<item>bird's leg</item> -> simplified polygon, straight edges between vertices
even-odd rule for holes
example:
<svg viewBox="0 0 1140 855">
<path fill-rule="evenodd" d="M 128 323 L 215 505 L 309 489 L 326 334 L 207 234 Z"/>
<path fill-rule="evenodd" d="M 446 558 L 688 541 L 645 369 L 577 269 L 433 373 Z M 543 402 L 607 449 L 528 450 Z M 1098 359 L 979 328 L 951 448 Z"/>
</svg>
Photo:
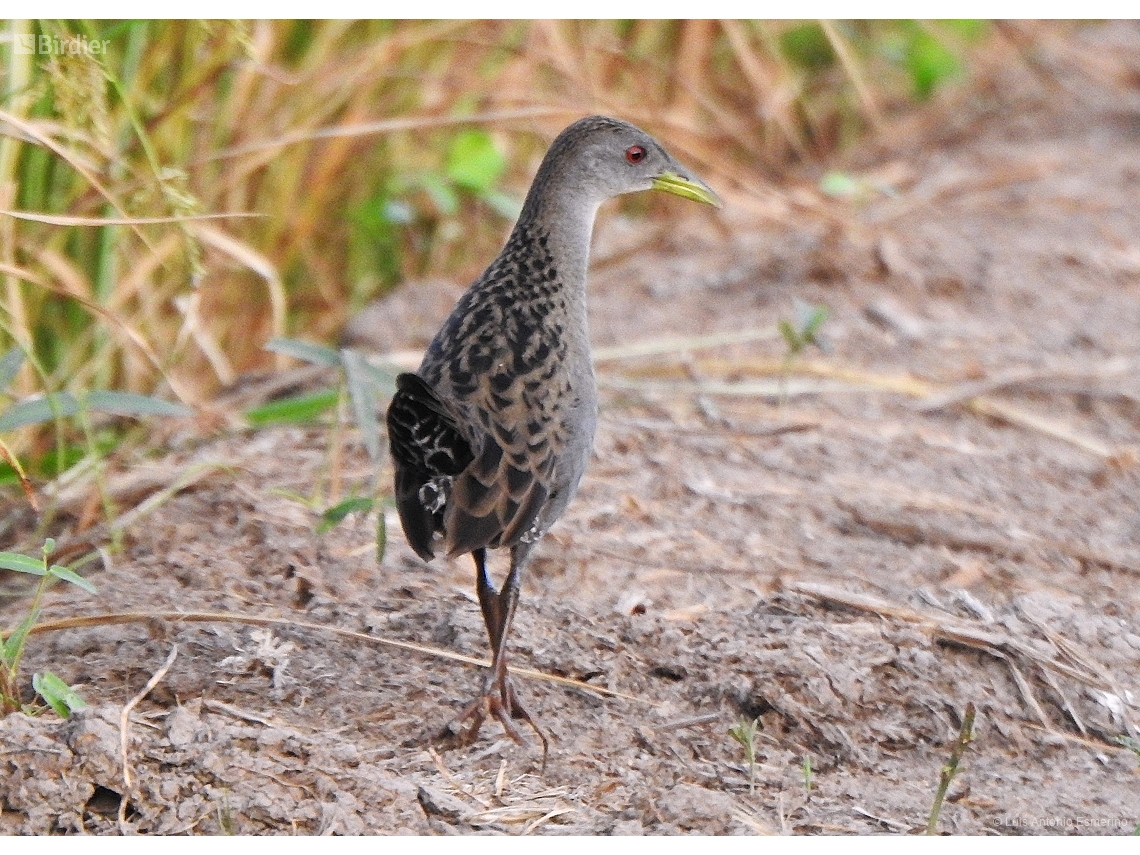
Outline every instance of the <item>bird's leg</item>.
<svg viewBox="0 0 1140 855">
<path fill-rule="evenodd" d="M 512 550 L 511 568 L 501 591 L 496 590 L 486 570 L 484 548 L 472 552 L 477 572 L 477 592 L 493 654 L 492 669 L 484 683 L 482 693 L 458 718 L 463 725 L 460 735 L 463 742 L 472 742 L 488 713 L 498 720 L 512 739 L 521 744 L 523 740 L 511 719 L 523 720 L 535 731 L 542 743 L 544 766 L 548 750 L 548 739 L 519 701 L 509 677 L 506 661 L 505 641 L 518 601 L 524 552 Z"/>
<path fill-rule="evenodd" d="M 476 567 L 476 584 L 478 598 L 493 652 L 501 649 L 505 624 L 501 595 L 495 588 L 486 570 L 485 561 L 486 549 L 477 549 L 472 554 Z"/>
</svg>

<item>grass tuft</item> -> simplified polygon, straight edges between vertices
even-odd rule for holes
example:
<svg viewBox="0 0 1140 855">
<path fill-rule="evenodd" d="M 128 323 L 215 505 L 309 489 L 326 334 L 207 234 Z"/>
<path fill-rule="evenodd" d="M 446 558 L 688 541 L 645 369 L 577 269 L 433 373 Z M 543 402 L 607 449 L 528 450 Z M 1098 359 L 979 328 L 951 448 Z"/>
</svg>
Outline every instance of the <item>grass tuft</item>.
<svg viewBox="0 0 1140 855">
<path fill-rule="evenodd" d="M 58 581 L 65 581 L 94 594 L 96 590 L 94 585 L 70 569 L 51 563 L 51 557 L 55 550 L 55 542 L 49 538 L 44 542 L 39 559 L 12 552 L 0 552 L 0 569 L 37 576 L 41 579 L 35 589 L 25 615 L 13 629 L 0 635 L 0 717 L 16 711 L 35 712 L 34 708 L 21 701 L 20 683 L 21 679 L 20 665 L 25 652 L 28 636 L 33 632 L 39 618 L 42 598 L 49 586 Z M 51 672 L 34 674 L 32 688 L 54 710 L 63 717 L 85 705 L 80 697 L 63 681 Z"/>
<path fill-rule="evenodd" d="M 970 60 L 989 43 L 991 27 L 978 22 L 658 21 L 9 21 L 0 46 L 0 354 L 18 348 L 26 359 L 4 388 L 11 406 L 35 394 L 75 397 L 112 389 L 198 405 L 245 372 L 280 368 L 283 359 L 262 347 L 273 336 L 331 342 L 353 311 L 407 280 L 430 273 L 469 278 L 495 253 L 547 140 L 571 119 L 593 111 L 621 115 L 659 134 L 720 187 L 746 195 L 784 166 L 825 157 L 892 113 L 968 77 Z M 4 448 L 34 476 L 56 473 L 85 453 L 82 435 L 56 422 L 4 432 Z M 81 38 L 107 51 L 21 53 L 12 48 L 30 37 L 36 45 Z M 0 480 L 19 481 L 14 468 Z"/>
<path fill-rule="evenodd" d="M 939 782 L 924 834 L 932 836 L 937 834 L 937 827 L 942 807 L 950 785 L 958 771 L 959 764 L 969 745 L 974 739 L 974 724 L 976 711 L 973 702 L 968 702 L 965 708 L 959 734 L 953 745 L 948 759 L 941 769 Z"/>
</svg>

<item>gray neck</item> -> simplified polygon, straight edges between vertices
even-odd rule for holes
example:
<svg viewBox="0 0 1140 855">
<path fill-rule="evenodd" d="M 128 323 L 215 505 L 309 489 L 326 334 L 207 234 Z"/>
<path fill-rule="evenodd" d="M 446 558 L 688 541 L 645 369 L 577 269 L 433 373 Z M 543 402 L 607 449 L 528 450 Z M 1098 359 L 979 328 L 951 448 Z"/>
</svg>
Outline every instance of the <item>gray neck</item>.
<svg viewBox="0 0 1140 855">
<path fill-rule="evenodd" d="M 550 248 L 559 269 L 559 277 L 565 287 L 584 291 L 593 226 L 600 201 L 590 198 L 582 188 L 574 186 L 569 176 L 552 174 L 550 162 L 544 162 L 531 187 L 511 239 L 522 238 L 526 232 L 536 229 L 548 235 Z"/>
</svg>

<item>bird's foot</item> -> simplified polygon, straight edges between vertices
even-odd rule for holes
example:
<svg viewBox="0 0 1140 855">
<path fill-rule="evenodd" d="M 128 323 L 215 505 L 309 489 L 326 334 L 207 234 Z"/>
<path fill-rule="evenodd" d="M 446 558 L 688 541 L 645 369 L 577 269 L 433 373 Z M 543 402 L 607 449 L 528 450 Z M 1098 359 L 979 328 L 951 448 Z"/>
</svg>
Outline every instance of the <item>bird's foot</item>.
<svg viewBox="0 0 1140 855">
<path fill-rule="evenodd" d="M 487 681 L 481 694 L 467 706 L 461 714 L 449 724 L 443 735 L 452 738 L 459 745 L 468 745 L 474 742 L 483 723 L 489 717 L 496 719 L 510 738 L 518 744 L 526 744 L 514 722 L 523 721 L 533 730 L 540 740 L 543 748 L 542 763 L 545 768 L 549 747 L 548 737 L 519 701 L 511 682 L 505 677 L 500 681 L 492 677 Z"/>
</svg>

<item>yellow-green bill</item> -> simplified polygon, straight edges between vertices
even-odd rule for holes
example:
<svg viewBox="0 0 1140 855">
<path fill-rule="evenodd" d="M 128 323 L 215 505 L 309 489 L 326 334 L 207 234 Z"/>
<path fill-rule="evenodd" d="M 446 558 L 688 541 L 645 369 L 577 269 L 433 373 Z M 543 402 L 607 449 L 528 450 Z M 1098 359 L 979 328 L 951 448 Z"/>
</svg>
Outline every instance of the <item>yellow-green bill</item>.
<svg viewBox="0 0 1140 855">
<path fill-rule="evenodd" d="M 714 191 L 698 179 L 690 179 L 682 177 L 674 173 L 666 172 L 653 179 L 653 189 L 661 190 L 691 200 L 712 205 L 719 208 L 723 206 L 721 200 Z"/>
</svg>

